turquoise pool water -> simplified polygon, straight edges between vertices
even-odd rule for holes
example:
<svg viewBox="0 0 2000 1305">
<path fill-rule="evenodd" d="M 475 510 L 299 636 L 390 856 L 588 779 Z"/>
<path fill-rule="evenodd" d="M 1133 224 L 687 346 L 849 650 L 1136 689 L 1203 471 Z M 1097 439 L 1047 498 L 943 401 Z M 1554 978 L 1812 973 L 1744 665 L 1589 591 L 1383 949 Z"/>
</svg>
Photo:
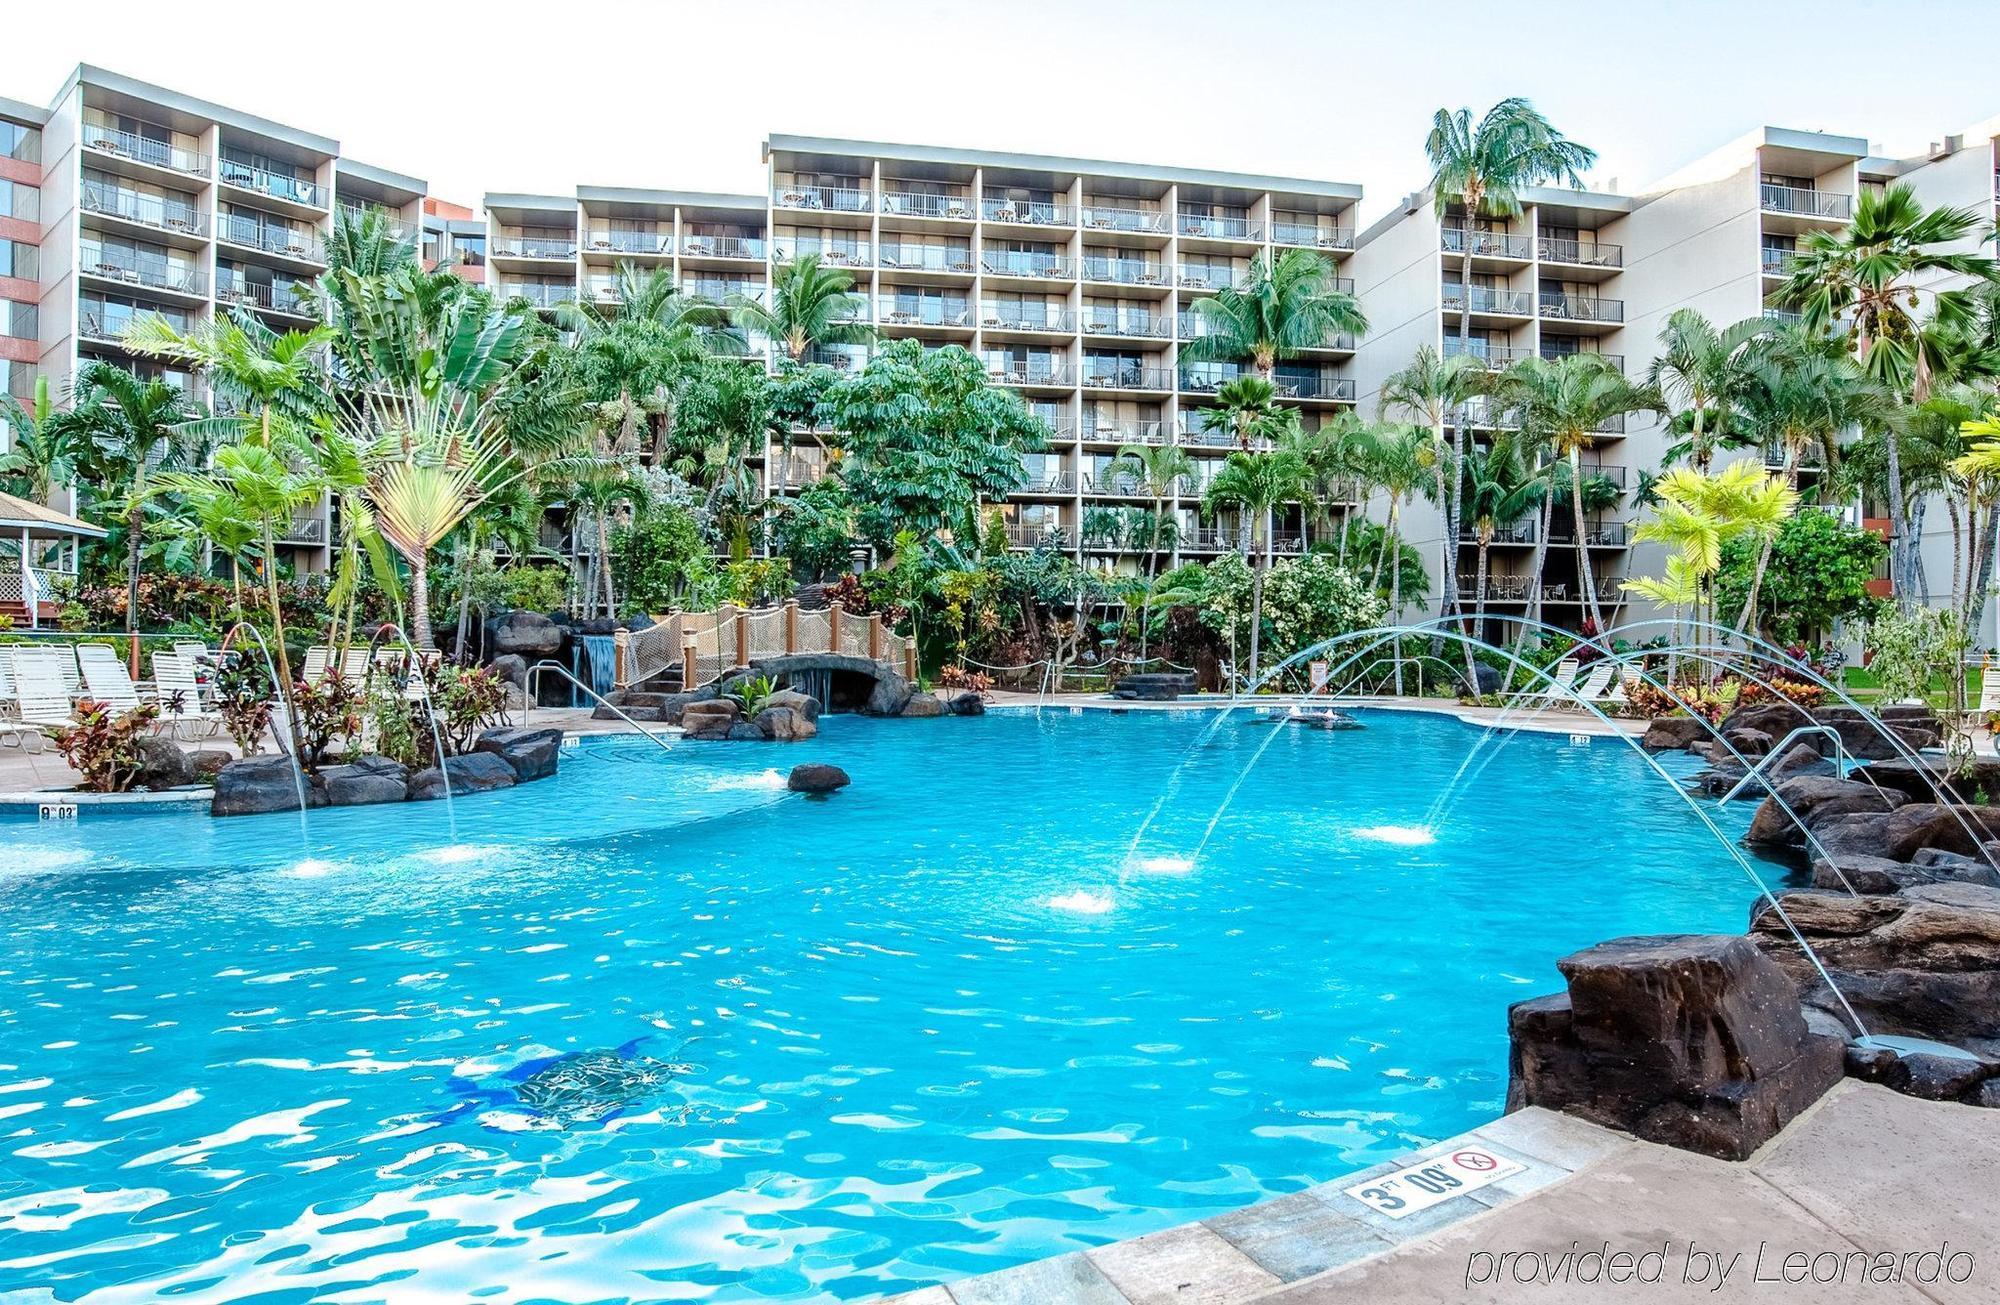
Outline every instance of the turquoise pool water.
<svg viewBox="0 0 2000 1305">
<path fill-rule="evenodd" d="M 1064 711 L 939 721 L 830 720 L 813 743 L 763 746 L 597 740 L 568 752 L 558 779 L 458 803 L 454 842 L 441 805 L 313 813 L 306 847 L 295 817 L 86 816 L 78 826 L 0 825 L 0 1283 L 48 1299 L 552 1298 L 602 1300 L 851 1297 L 901 1290 L 1169 1226 L 1326 1180 L 1490 1118 L 1504 1106 L 1507 1004 L 1557 986 L 1556 956 L 1618 933 L 1742 928 L 1752 892 L 1722 848 L 1622 744 L 1518 736 L 1428 845 L 1386 841 L 1423 818 L 1478 734 L 1449 718 L 1375 713 L 1358 733 L 1225 723 L 1127 865 L 1126 846 L 1208 715 Z M 777 767 L 811 758 L 846 766 L 855 786 L 828 801 L 785 794 Z M 1256 745 L 1283 729 L 1191 868 L 1183 862 Z"/>
</svg>

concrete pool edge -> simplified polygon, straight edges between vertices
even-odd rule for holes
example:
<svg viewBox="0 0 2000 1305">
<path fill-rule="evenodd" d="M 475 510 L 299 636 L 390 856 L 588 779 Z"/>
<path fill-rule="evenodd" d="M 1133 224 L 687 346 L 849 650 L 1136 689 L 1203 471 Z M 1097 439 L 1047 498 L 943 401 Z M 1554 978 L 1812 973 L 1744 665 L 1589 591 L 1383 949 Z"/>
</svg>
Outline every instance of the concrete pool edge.
<svg viewBox="0 0 2000 1305">
<path fill-rule="evenodd" d="M 1485 729 L 1504 724 L 1504 728 L 1530 733 L 1611 737 L 1616 733 L 1642 734 L 1649 722 L 1644 719 L 1613 718 L 1611 725 L 1587 713 L 1565 713 L 1555 720 L 1542 719 L 1540 714 L 1501 720 L 1505 709 L 1473 706 L 1442 699 L 1384 698 L 1350 700 L 1346 703 L 1363 709 L 1446 716 L 1474 728 Z M 1220 695 L 1186 698 L 1163 703 L 1114 699 L 1101 695 L 1070 695 L 1046 698 L 995 690 L 989 703 L 989 711 L 1019 712 L 1040 709 L 1089 710 L 1117 712 L 1214 711 L 1234 707 L 1260 710 L 1298 705 L 1325 705 L 1324 700 L 1290 695 L 1263 696 L 1233 700 Z"/>
</svg>

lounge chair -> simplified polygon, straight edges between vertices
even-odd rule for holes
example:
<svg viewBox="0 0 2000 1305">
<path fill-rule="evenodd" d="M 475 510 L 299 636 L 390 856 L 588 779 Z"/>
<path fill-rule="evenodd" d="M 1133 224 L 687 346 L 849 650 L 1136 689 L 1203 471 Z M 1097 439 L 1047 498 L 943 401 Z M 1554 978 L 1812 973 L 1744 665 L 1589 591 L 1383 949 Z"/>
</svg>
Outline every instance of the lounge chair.
<svg viewBox="0 0 2000 1305">
<path fill-rule="evenodd" d="M 104 644 L 83 644 L 76 647 L 76 659 L 79 665 L 85 697 L 104 704 L 117 715 L 140 709 L 142 702 L 138 690 L 116 650 Z"/>
<path fill-rule="evenodd" d="M 47 648 L 16 648 L 11 665 L 17 720 L 4 723 L 8 739 L 25 751 L 40 752 L 47 743 L 46 730 L 73 725 L 73 716 L 69 698 L 61 679 L 59 659 Z"/>
<path fill-rule="evenodd" d="M 1571 693 L 1557 700 L 1556 705 L 1583 711 L 1600 704 L 1604 701 L 1617 669 L 1613 663 L 1604 660 L 1593 666 Z"/>
<path fill-rule="evenodd" d="M 1981 669 L 1981 686 L 1977 712 L 1982 717 L 2000 713 L 2000 672 L 1988 665 Z"/>
<path fill-rule="evenodd" d="M 366 680 L 369 667 L 369 650 L 365 647 L 350 647 L 344 652 L 341 663 L 341 676 L 357 689 L 362 687 Z"/>
<path fill-rule="evenodd" d="M 308 683 L 315 683 L 324 676 L 331 662 L 331 650 L 324 646 L 308 646 L 303 665 L 302 679 Z"/>
<path fill-rule="evenodd" d="M 160 707 L 159 728 L 179 738 L 183 729 L 192 729 L 191 737 L 208 738 L 219 732 L 223 722 L 219 712 L 203 704 L 195 662 L 179 654 L 156 653 L 153 662 L 154 680 Z"/>
<path fill-rule="evenodd" d="M 1558 662 L 1550 673 L 1552 678 L 1549 682 L 1536 684 L 1510 696 L 1509 707 L 1527 706 L 1538 707 L 1559 699 L 1564 699 L 1572 689 L 1580 667 L 1575 658 L 1565 658 Z"/>
</svg>

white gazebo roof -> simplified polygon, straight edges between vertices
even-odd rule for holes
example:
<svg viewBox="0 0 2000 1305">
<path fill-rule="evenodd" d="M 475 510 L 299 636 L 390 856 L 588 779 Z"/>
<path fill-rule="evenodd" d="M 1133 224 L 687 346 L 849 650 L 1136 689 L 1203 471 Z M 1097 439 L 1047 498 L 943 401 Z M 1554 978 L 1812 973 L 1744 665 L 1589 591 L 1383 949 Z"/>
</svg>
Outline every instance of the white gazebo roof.
<svg viewBox="0 0 2000 1305">
<path fill-rule="evenodd" d="M 88 522 L 11 494 L 0 492 L 0 532 L 17 536 L 24 532 L 31 538 L 52 539 L 105 538 L 108 531 Z"/>
</svg>

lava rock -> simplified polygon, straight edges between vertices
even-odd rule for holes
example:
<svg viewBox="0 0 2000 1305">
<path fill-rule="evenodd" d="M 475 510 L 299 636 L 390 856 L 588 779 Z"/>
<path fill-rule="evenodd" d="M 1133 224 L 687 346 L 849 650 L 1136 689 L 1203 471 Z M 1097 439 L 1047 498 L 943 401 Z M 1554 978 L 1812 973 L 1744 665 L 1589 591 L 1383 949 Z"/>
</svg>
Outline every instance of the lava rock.
<svg viewBox="0 0 2000 1305">
<path fill-rule="evenodd" d="M 1727 1159 L 1745 1159 L 1839 1080 L 1843 1072 L 1843 1043 L 1810 1030 L 1788 976 L 1747 939 L 1733 934 L 1618 938 L 1559 960 L 1569 991 L 1519 1004 L 1510 1011 L 1511 1046 L 1508 1109 L 1539 1106 L 1571 1113 L 1652 1141 Z"/>
<path fill-rule="evenodd" d="M 765 741 L 768 737 L 759 726 L 749 721 L 740 720 L 730 726 L 724 737 L 729 740 L 738 741 Z"/>
<path fill-rule="evenodd" d="M 1910 1096 L 1937 1101 L 1956 1101 L 1973 1093 L 2000 1065 L 1981 1059 L 1968 1059 L 1917 1052 L 1906 1052 L 1897 1056 L 1879 1081 L 1893 1090 Z"/>
<path fill-rule="evenodd" d="M 454 798 L 513 786 L 517 782 L 513 768 L 502 758 L 490 752 L 472 752 L 446 758 L 442 772 L 435 766 L 409 775 L 407 791 L 410 800 L 433 800 L 446 796 L 446 780 L 448 776 L 450 795 Z"/>
<path fill-rule="evenodd" d="M 765 706 L 788 708 L 809 722 L 816 722 L 822 712 L 822 703 L 812 695 L 793 689 L 781 689 L 765 698 Z"/>
<path fill-rule="evenodd" d="M 379 755 L 365 754 L 348 763 L 321 767 L 314 777 L 315 785 L 324 792 L 326 804 L 332 806 L 352 806 L 404 801 L 407 796 L 408 769 L 403 764 Z"/>
<path fill-rule="evenodd" d="M 967 691 L 951 697 L 946 704 L 949 714 L 957 716 L 979 716 L 984 714 L 986 707 L 984 696 L 977 692 Z"/>
<path fill-rule="evenodd" d="M 190 765 L 197 777 L 197 782 L 205 781 L 212 782 L 221 768 L 237 758 L 232 753 L 222 749 L 211 748 L 196 750 L 187 754 Z"/>
<path fill-rule="evenodd" d="M 474 751 L 491 753 L 505 760 L 513 770 L 518 782 L 528 782 L 552 775 L 557 771 L 563 732 L 560 728 L 524 728 L 502 727 L 482 731 L 474 745 Z"/>
<path fill-rule="evenodd" d="M 865 710 L 866 714 L 878 716 L 895 716 L 903 714 L 905 706 L 915 694 L 915 690 L 908 680 L 899 674 L 891 672 L 880 675 L 871 691 Z"/>
<path fill-rule="evenodd" d="M 812 794 L 827 794 L 849 785 L 851 781 L 847 772 L 836 766 L 823 763 L 805 763 L 793 767 L 788 776 L 787 786 L 790 791 Z"/>
<path fill-rule="evenodd" d="M 932 693 L 917 693 L 908 699 L 899 714 L 906 718 L 930 718 L 941 717 L 947 714 L 945 703 Z"/>
<path fill-rule="evenodd" d="M 1978 756 L 1963 763 L 1971 766 L 1970 776 L 1958 773 L 1958 764 L 1900 757 L 1870 762 L 1855 769 L 1850 776 L 1904 792 L 1911 800 L 1920 802 L 1971 801 L 1978 792 L 2000 797 L 2000 758 Z"/>
<path fill-rule="evenodd" d="M 1848 854 L 1831 860 L 1816 858 L 1812 861 L 1810 883 L 1814 889 L 1845 892 L 1850 888 L 1861 894 L 1890 894 L 1907 887 L 1936 881 L 1928 872 L 1914 866 L 1875 856 Z"/>
<path fill-rule="evenodd" d="M 593 718 L 600 720 L 620 720 L 619 712 L 633 721 L 656 722 L 680 725 L 686 708 L 693 703 L 717 701 L 719 696 L 711 686 L 689 692 L 618 691 L 613 694 L 609 705 L 599 704 L 593 712 Z"/>
<path fill-rule="evenodd" d="M 197 784 L 201 778 L 188 754 L 175 741 L 159 736 L 141 736 L 134 741 L 141 759 L 133 781 L 133 787 L 161 791 Z"/>
<path fill-rule="evenodd" d="M 1848 1043 L 1845 1052 L 1845 1071 L 1847 1076 L 1866 1082 L 1878 1083 L 1883 1081 L 1890 1069 L 1900 1057 L 1892 1048 L 1867 1046 L 1857 1043 Z"/>
<path fill-rule="evenodd" d="M 798 710 L 788 705 L 766 705 L 753 719 L 752 724 L 762 738 L 777 741 L 796 741 L 814 737 L 817 733 L 816 723 Z"/>
<path fill-rule="evenodd" d="M 1763 756 L 1771 750 L 1774 742 L 1773 737 L 1763 730 L 1740 727 L 1724 732 L 1724 739 L 1743 757 L 1753 759 Z"/>
<path fill-rule="evenodd" d="M 684 704 L 680 722 L 687 738 L 716 740 L 730 737 L 731 730 L 741 719 L 741 707 L 735 700 L 718 698 Z"/>
<path fill-rule="evenodd" d="M 1170 672 L 1144 672 L 1126 675 L 1118 682 L 1113 691 L 1114 696 L 1121 699 L 1147 701 L 1173 701 L 1183 694 L 1195 692 L 1196 686 L 1192 675 Z"/>
<path fill-rule="evenodd" d="M 211 813 L 217 817 L 300 810 L 300 799 L 297 777 L 292 759 L 287 755 L 243 758 L 226 764 L 217 773 Z M 306 789 L 306 806 L 313 807 L 324 805 L 324 795 L 317 787 L 308 785 Z"/>
<path fill-rule="evenodd" d="M 1683 749 L 1696 742 L 1712 737 L 1705 722 L 1689 715 L 1653 718 L 1641 740 L 1642 746 L 1649 751 L 1663 751 Z"/>
<path fill-rule="evenodd" d="M 529 663 L 545 657 L 553 657 L 560 651 L 565 637 L 563 628 L 547 616 L 530 611 L 516 610 L 502 613 L 491 620 L 489 646 L 495 657 L 516 656 Z"/>
<path fill-rule="evenodd" d="M 1818 833 L 1820 823 L 1832 817 L 1854 813 L 1884 814 L 1893 811 L 1907 799 L 1894 790 L 1884 792 L 1862 782 L 1823 776 L 1808 775 L 1790 777 L 1777 785 L 1775 796 L 1767 796 L 1756 811 L 1744 840 L 1755 845 L 1805 847 L 1805 828 Z M 1791 808 L 1789 814 L 1778 799 Z"/>
</svg>

